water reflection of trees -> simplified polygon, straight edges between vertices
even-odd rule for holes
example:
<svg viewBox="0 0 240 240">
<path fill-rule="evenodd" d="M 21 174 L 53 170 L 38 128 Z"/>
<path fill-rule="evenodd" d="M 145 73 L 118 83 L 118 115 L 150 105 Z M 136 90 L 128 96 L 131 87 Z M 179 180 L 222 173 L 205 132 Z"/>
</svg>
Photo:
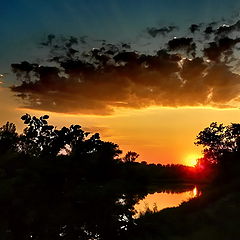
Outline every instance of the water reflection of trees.
<svg viewBox="0 0 240 240">
<path fill-rule="evenodd" d="M 36 189 L 29 194 L 26 189 L 13 199 L 11 203 L 6 203 L 1 205 L 1 239 L 81 239 L 120 239 L 130 230 L 134 223 L 132 217 L 134 204 L 145 195 L 141 194 L 119 193 L 117 189 L 110 189 L 106 186 L 89 186 L 86 192 L 86 186 L 79 186 L 74 193 L 68 192 L 60 194 L 53 192 L 46 194 L 42 194 L 42 192 Z M 123 202 L 119 201 L 122 197 Z"/>
<path fill-rule="evenodd" d="M 184 192 L 191 191 L 194 189 L 195 185 L 193 184 L 170 184 L 166 183 L 163 185 L 160 184 L 155 187 L 156 188 L 150 189 L 148 191 L 149 194 L 157 192 L 158 193 L 176 194 L 179 194 Z"/>
<path fill-rule="evenodd" d="M 67 189 L 63 192 L 59 193 L 53 189 L 46 190 L 34 188 L 29 184 L 28 188 L 19 186 L 19 190 L 18 194 L 14 196 L 11 203 L 6 203 L 1 205 L 1 236 L 6 236 L 6 239 L 44 239 L 48 240 L 61 239 L 122 239 L 127 238 L 128 234 L 134 226 L 134 206 L 137 202 L 145 197 L 149 192 L 145 191 L 141 192 L 135 192 L 127 186 L 116 187 L 116 185 L 109 184 L 101 185 L 91 184 L 87 183 L 71 189 Z M 169 185 L 168 189 L 161 188 L 156 191 L 176 193 L 183 192 L 185 188 L 177 187 L 171 190 Z"/>
<path fill-rule="evenodd" d="M 185 191 L 186 188 L 173 187 L 174 185 L 168 184 L 169 181 L 178 182 L 191 179 L 191 173 L 187 167 L 176 165 L 167 166 L 134 162 L 137 156 L 135 152 L 130 152 L 122 159 L 118 156 L 121 152 L 117 144 L 102 141 L 98 134 L 90 135 L 82 130 L 79 125 L 72 125 L 68 128 L 64 127 L 58 131 L 54 126 L 48 125 L 48 115 L 37 118 L 26 114 L 22 118 L 27 127 L 20 136 L 17 132 L 14 124 L 8 123 L 0 128 L 0 235 L 2 240 L 26 240 L 30 239 L 41 240 L 49 240 L 62 239 L 66 240 L 83 239 L 126 239 L 128 234 L 135 225 L 133 218 L 135 204 L 149 193 L 158 191 L 175 193 Z M 60 154 L 65 150 L 65 155 Z M 165 182 L 161 187 L 160 182 Z"/>
</svg>

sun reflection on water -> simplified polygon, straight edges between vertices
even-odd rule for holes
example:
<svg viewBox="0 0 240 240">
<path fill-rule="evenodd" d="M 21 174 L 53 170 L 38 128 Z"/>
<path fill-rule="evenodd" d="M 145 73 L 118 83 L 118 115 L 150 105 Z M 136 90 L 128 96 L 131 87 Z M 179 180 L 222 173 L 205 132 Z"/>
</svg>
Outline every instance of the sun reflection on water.
<svg viewBox="0 0 240 240">
<path fill-rule="evenodd" d="M 159 211 L 166 208 L 175 207 L 179 206 L 183 201 L 188 201 L 189 199 L 197 197 L 201 195 L 201 193 L 198 189 L 196 185 L 192 190 L 179 193 L 173 193 L 168 191 L 164 192 L 156 192 L 152 194 L 148 194 L 145 198 L 139 201 L 134 207 L 136 214 L 132 217 L 136 218 L 141 217 L 139 216 L 149 210 L 154 212 Z"/>
</svg>

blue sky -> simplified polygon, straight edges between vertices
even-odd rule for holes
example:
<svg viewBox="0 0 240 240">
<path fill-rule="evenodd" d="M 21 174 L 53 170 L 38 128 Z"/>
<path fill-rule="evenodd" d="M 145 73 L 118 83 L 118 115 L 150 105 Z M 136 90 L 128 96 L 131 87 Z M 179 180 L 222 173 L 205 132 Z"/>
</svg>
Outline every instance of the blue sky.
<svg viewBox="0 0 240 240">
<path fill-rule="evenodd" d="M 184 78 L 185 88 L 182 87 L 178 77 L 181 72 L 177 67 L 179 75 L 175 74 L 175 67 L 166 58 L 166 65 L 134 72 L 135 70 L 143 67 L 138 65 L 126 72 L 122 69 L 127 78 L 123 81 L 121 75 L 109 75 L 103 71 L 101 77 L 91 79 L 91 74 L 85 77 L 86 88 L 74 84 L 74 77 L 72 85 L 70 78 L 67 88 L 59 81 L 57 85 L 45 84 L 42 78 L 35 84 L 31 81 L 33 87 L 42 86 L 41 91 L 31 91 L 31 84 L 26 89 L 22 86 L 23 93 L 28 92 L 32 97 L 27 105 L 18 98 L 12 96 L 19 91 L 11 92 L 9 88 L 15 81 L 16 77 L 11 71 L 10 64 L 25 61 L 40 63 L 44 66 L 41 60 L 47 57 L 48 52 L 41 48 L 39 43 L 46 40 L 48 34 L 79 37 L 85 35 L 89 36 L 88 42 L 94 47 L 94 40 L 103 39 L 115 44 L 120 41 L 130 42 L 134 50 L 139 48 L 147 42 L 152 41 L 152 45 L 146 45 L 146 50 L 160 50 L 160 45 L 176 36 L 186 38 L 196 37 L 196 43 L 201 49 L 197 48 L 197 52 L 204 54 L 203 50 L 210 50 L 204 44 L 210 41 L 214 41 L 215 33 L 211 35 L 212 39 L 206 39 L 202 42 L 198 40 L 198 34 L 204 38 L 204 27 L 194 35 L 187 30 L 192 23 L 206 23 L 205 28 L 211 21 L 219 21 L 214 30 L 224 23 L 229 24 L 239 33 L 239 24 L 234 25 L 240 18 L 240 1 L 232 0 L 205 0 L 199 1 L 187 0 L 62 0 L 0 0 L 0 73 L 5 75 L 2 81 L 6 84 L 0 84 L 0 100 L 5 103 L 0 105 L 0 123 L 3 124 L 7 121 L 15 122 L 22 128 L 19 118 L 27 111 L 35 115 L 44 114 L 49 110 L 54 125 L 61 126 L 72 123 L 80 124 L 89 128 L 98 129 L 105 136 L 106 140 L 118 143 L 124 151 L 132 150 L 140 153 L 140 160 L 146 160 L 150 162 L 173 163 L 186 163 L 186 159 L 199 157 L 200 151 L 194 147 L 193 142 L 197 133 L 214 120 L 228 124 L 239 120 L 240 76 L 233 74 L 223 61 L 219 70 L 218 59 L 211 59 L 210 63 L 208 55 L 202 60 L 209 68 L 208 72 L 204 71 L 199 60 L 193 61 L 193 69 L 196 63 L 197 69 L 196 73 L 190 66 L 192 59 L 186 59 L 179 62 L 186 68 Z M 180 29 L 169 33 L 165 39 L 164 36 L 151 37 L 145 29 L 153 27 L 160 29 L 171 25 L 177 25 Z M 109 117 L 94 115 L 95 110 L 103 114 L 104 107 L 113 109 L 114 113 Z M 121 104 L 127 103 L 133 108 L 116 108 Z M 64 91 L 52 91 L 56 86 Z M 222 48 L 215 49 L 225 56 Z M 76 115 L 64 115 L 70 112 L 76 112 Z M 228 105 L 230 101 L 235 101 L 233 105 Z M 228 106 L 237 106 L 228 110 Z M 184 132 L 184 141 L 182 141 L 182 132 Z M 137 98 L 130 98 L 133 94 Z M 227 107 L 218 109 L 218 106 Z M 215 38 L 216 44 L 220 43 Z M 21 87 L 21 82 L 16 83 Z M 227 34 L 225 36 L 236 37 Z M 204 107 L 199 109 L 195 106 Z"/>
<path fill-rule="evenodd" d="M 1 0 L 0 29 L 1 42 L 0 49 L 1 54 L 0 59 L 0 66 L 1 72 L 8 72 L 10 63 L 25 59 L 34 58 L 37 44 L 43 37 L 50 33 L 57 34 L 80 36 L 87 35 L 95 39 L 106 39 L 110 41 L 116 41 L 120 40 L 135 41 L 138 36 L 142 34 L 147 27 L 160 27 L 175 24 L 179 26 L 187 26 L 193 23 L 208 22 L 220 19 L 224 17 L 231 19 L 234 14 L 238 14 L 240 7 L 240 1 L 228 0 L 213 0 L 209 1 L 205 0 L 200 1 L 186 0 L 144 0 L 66 0 L 36 0 L 32 1 L 28 0 Z"/>
<path fill-rule="evenodd" d="M 97 35 L 104 37 L 111 36 L 119 37 L 119 34 L 124 34 L 125 37 L 137 32 L 148 25 L 176 23 L 181 24 L 187 21 L 207 21 L 231 15 L 239 10 L 240 6 L 240 2 L 231 0 L 226 1 L 220 0 L 213 0 L 209 1 L 205 0 L 200 1 L 186 0 L 168 0 L 170 1 L 156 0 L 103 0 L 99 1 L 93 0 L 38 0 L 33 1 L 27 0 L 14 0 L 10 1 L 2 0 L 1 4 L 3 11 L 1 11 L 1 32 L 8 37 L 20 35 L 39 33 L 43 32 L 68 33 L 73 34 L 75 33 Z"/>
<path fill-rule="evenodd" d="M 37 0 L 33 1 L 27 0 L 11 0 L 13 1 L 1 0 L 1 7 L 2 9 L 0 18 L 1 22 L 1 32 L 9 36 L 18 34 L 22 35 L 45 31 L 53 31 L 56 33 L 69 33 L 98 34 L 106 37 L 106 35 L 112 36 L 116 35 L 120 30 L 120 33 L 124 32 L 129 34 L 133 31 L 138 31 L 149 25 L 158 24 L 167 24 L 174 22 L 180 24 L 187 21 L 208 21 L 212 19 L 228 16 L 239 10 L 240 6 L 240 2 L 232 0 L 207 0 L 198 1 L 188 0 L 171 0 L 167 1 L 159 0 L 104 0 L 99 1 L 95 0 Z M 11 31 L 14 30 L 15 34 Z"/>
</svg>

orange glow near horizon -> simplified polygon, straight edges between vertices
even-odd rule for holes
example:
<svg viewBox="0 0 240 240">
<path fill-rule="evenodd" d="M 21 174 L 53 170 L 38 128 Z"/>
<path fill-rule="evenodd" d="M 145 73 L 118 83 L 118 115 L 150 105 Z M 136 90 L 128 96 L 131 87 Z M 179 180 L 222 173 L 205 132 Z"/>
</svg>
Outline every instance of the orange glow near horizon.
<svg viewBox="0 0 240 240">
<path fill-rule="evenodd" d="M 103 140 L 117 143 L 124 152 L 131 151 L 136 151 L 139 155 L 138 162 L 145 161 L 149 163 L 174 164 L 182 164 L 191 166 L 195 165 L 197 158 L 201 157 L 202 148 L 194 145 L 195 138 L 198 133 L 212 122 L 216 121 L 220 123 L 229 124 L 233 122 L 239 122 L 240 117 L 240 113 L 239 109 L 218 109 L 185 107 L 177 108 L 153 107 L 142 109 L 116 109 L 116 113 L 109 116 L 87 115 L 77 115 L 62 113 L 55 113 L 19 108 L 19 104 L 14 98 L 13 93 L 8 89 L 0 86 L 0 101 L 5 104 L 0 104 L 0 125 L 4 124 L 8 121 L 15 123 L 20 134 L 24 126 L 20 118 L 23 114 L 28 113 L 32 115 L 40 116 L 46 114 L 50 115 L 49 123 L 54 125 L 59 128 L 73 124 L 80 124 L 84 130 L 94 133 L 99 132 Z"/>
<path fill-rule="evenodd" d="M 194 167 L 195 166 L 196 166 L 198 159 L 202 157 L 201 155 L 197 154 L 190 154 L 186 156 L 184 163 L 185 165 Z"/>
</svg>

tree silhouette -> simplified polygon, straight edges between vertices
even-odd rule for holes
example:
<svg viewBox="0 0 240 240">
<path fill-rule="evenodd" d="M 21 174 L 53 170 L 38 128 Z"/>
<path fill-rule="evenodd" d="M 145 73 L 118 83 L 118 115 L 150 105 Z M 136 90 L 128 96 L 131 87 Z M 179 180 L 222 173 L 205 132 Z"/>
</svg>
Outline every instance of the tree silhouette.
<svg viewBox="0 0 240 240">
<path fill-rule="evenodd" d="M 68 128 L 64 127 L 58 130 L 53 126 L 48 124 L 47 120 L 50 116 L 45 115 L 38 118 L 34 116 L 32 118 L 29 114 L 25 114 L 21 118 L 28 127 L 24 129 L 23 133 L 20 137 L 19 147 L 19 151 L 27 155 L 38 157 L 53 158 L 60 154 L 64 153 L 69 155 L 76 160 L 86 166 L 99 165 L 103 166 L 110 165 L 122 152 L 117 144 L 109 142 L 101 141 L 99 133 L 92 134 L 91 137 L 89 132 L 85 132 L 82 130 L 80 125 L 72 125 Z"/>
<path fill-rule="evenodd" d="M 54 144 L 56 140 L 57 134 L 53 126 L 49 125 L 48 124 L 47 119 L 50 117 L 47 115 L 42 116 L 38 118 L 34 116 L 32 117 L 28 114 L 24 114 L 21 118 L 28 127 L 25 128 L 23 132 L 24 133 L 20 135 L 20 152 L 25 153 L 23 154 L 30 155 L 36 157 L 38 157 L 42 155 L 47 155 L 51 156 L 55 154 L 56 154 L 56 148 L 55 144 Z M 57 153 L 59 150 L 61 149 L 57 149 Z"/>
<path fill-rule="evenodd" d="M 194 143 L 197 145 L 202 145 L 204 148 L 204 159 L 210 161 L 208 162 L 216 164 L 219 163 L 223 158 L 224 154 L 238 152 L 240 147 L 240 124 L 233 123 L 227 126 L 225 126 L 222 124 L 217 124 L 217 122 L 212 122 L 210 126 L 206 128 L 198 134 L 196 140 L 198 140 Z"/>
<path fill-rule="evenodd" d="M 130 163 L 131 162 L 135 162 L 136 160 L 139 156 L 140 155 L 135 152 L 129 151 L 128 151 L 124 157 L 123 158 L 123 162 Z"/>
<path fill-rule="evenodd" d="M 53 240 L 64 239 L 129 239 L 128 234 L 130 230 L 135 228 L 134 216 L 134 205 L 147 194 L 147 185 L 163 181 L 174 182 L 194 179 L 189 171 L 189 167 L 178 165 L 160 165 L 135 162 L 139 155 L 135 152 L 129 151 L 124 157 L 120 158 L 121 151 L 118 145 L 111 142 L 103 141 L 98 133 L 93 134 L 83 131 L 80 125 L 73 125 L 59 129 L 52 125 L 48 124 L 48 115 L 37 117 L 26 114 L 21 118 L 27 126 L 21 135 L 17 135 L 15 125 L 9 122 L 0 128 L 0 233 L 1 239 L 23 240 L 28 239 L 44 240 L 49 239 Z M 231 136 L 236 136 L 236 127 Z"/>
<path fill-rule="evenodd" d="M 0 153 L 5 153 L 10 150 L 15 151 L 16 151 L 17 147 L 18 134 L 16 132 L 16 126 L 12 123 L 7 122 L 7 123 L 0 128 Z"/>
</svg>

